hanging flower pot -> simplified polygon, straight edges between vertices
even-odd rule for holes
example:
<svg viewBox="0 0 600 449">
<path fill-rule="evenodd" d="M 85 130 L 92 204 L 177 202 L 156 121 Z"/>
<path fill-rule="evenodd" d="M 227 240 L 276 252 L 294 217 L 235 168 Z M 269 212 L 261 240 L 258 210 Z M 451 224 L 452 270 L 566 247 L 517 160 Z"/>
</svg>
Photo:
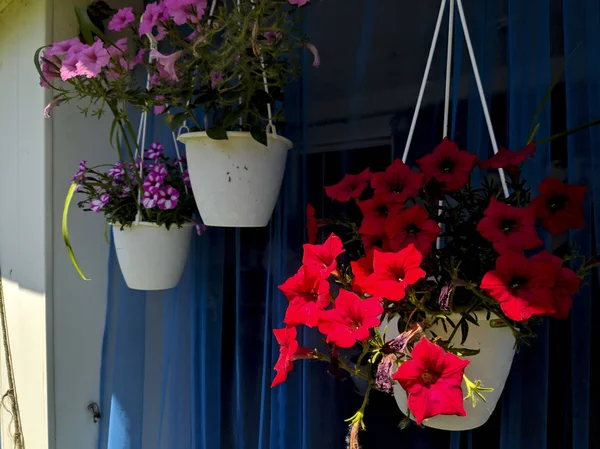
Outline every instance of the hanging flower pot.
<svg viewBox="0 0 600 449">
<path fill-rule="evenodd" d="M 135 290 L 163 290 L 173 288 L 177 285 L 182 275 L 187 261 L 193 228 L 193 223 L 186 223 L 180 228 L 174 225 L 168 229 L 164 226 L 160 226 L 154 223 L 141 222 L 138 224 L 134 223 L 130 226 L 123 227 L 119 224 L 111 224 L 115 247 L 120 267 L 128 287 Z"/>
<path fill-rule="evenodd" d="M 288 150 L 293 146 L 291 141 L 278 135 L 268 134 L 268 146 L 255 141 L 249 132 L 227 132 L 227 140 L 214 140 L 207 136 L 206 132 L 192 132 L 180 136 L 179 140 L 185 144 L 190 178 L 199 212 L 207 226 L 235 227 L 262 227 L 267 225 L 276 203 L 283 178 Z"/>
<path fill-rule="evenodd" d="M 444 430 L 459 431 L 474 429 L 485 424 L 495 409 L 506 382 L 515 352 L 515 339 L 510 327 L 494 327 L 499 320 L 493 315 L 486 321 L 486 311 L 475 312 L 478 319 L 478 326 L 469 326 L 469 332 L 463 345 L 456 344 L 457 348 L 479 351 L 476 355 L 461 357 L 470 361 L 465 370 L 465 376 L 470 379 L 480 380 L 483 387 L 494 389 L 485 393 L 485 402 L 479 400 L 476 407 L 471 407 L 470 401 L 465 401 L 465 408 L 466 416 L 446 415 L 440 415 L 424 420 L 422 424 L 428 427 Z M 394 396 L 401 411 L 408 417 L 407 392 L 396 382 L 394 388 Z M 386 342 L 400 335 L 398 328 L 398 314 L 389 321 L 385 321 L 380 328 L 382 334 L 387 325 Z M 440 322 L 426 330 L 426 336 L 431 339 L 433 334 L 447 340 L 454 329 L 446 325 L 447 332 Z M 462 318 L 460 314 L 451 314 L 450 319 L 455 323 L 459 323 Z M 463 397 L 467 396 L 468 392 L 464 382 L 462 383 Z M 414 420 L 413 414 L 409 416 Z M 456 337 L 453 341 L 460 340 Z"/>
</svg>

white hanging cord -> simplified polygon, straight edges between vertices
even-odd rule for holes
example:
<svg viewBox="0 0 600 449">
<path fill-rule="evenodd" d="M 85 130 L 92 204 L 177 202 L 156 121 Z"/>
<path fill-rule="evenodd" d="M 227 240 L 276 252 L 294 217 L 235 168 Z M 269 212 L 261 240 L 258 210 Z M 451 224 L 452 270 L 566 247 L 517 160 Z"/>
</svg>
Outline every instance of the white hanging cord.
<svg viewBox="0 0 600 449">
<path fill-rule="evenodd" d="M 449 7 L 450 11 L 449 15 L 447 56 L 446 73 L 445 98 L 444 109 L 443 137 L 448 137 L 449 120 L 450 100 L 451 73 L 453 58 L 453 44 L 454 22 L 454 12 L 455 0 L 450 0 Z"/>
<path fill-rule="evenodd" d="M 449 5 L 449 17 L 448 30 L 447 49 L 446 68 L 445 91 L 444 113 L 443 132 L 443 136 L 444 138 L 448 137 L 449 122 L 450 100 L 451 72 L 453 60 L 453 49 L 454 15 L 455 0 L 450 0 Z M 438 201 L 439 208 L 438 215 L 442 215 L 443 200 Z M 436 240 L 436 248 L 440 250 L 442 242 L 440 236 Z M 443 228 L 443 224 L 439 223 L 437 224 Z"/>
<path fill-rule="evenodd" d="M 433 37 L 426 66 L 419 93 L 416 106 L 411 123 L 402 161 L 406 163 L 409 150 L 412 140 L 417 120 L 424 94 L 436 46 L 439 35 L 445 7 L 446 3 L 446 0 L 442 0 Z"/>
<path fill-rule="evenodd" d="M 462 25 L 467 47 L 471 61 L 476 83 L 481 101 L 484 115 L 486 122 L 494 154 L 498 154 L 498 147 L 489 112 L 476 60 L 463 9 L 462 0 L 456 0 L 459 14 Z M 505 198 L 509 198 L 509 192 L 504 172 L 502 168 L 498 169 L 501 182 Z"/>
</svg>

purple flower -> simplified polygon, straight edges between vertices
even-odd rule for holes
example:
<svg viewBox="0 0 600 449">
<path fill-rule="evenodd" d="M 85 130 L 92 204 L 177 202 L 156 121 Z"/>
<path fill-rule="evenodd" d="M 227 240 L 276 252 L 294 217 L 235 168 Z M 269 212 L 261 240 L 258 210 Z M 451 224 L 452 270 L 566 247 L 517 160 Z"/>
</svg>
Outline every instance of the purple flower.
<svg viewBox="0 0 600 449">
<path fill-rule="evenodd" d="M 218 71 L 211 73 L 210 78 L 211 83 L 211 87 L 214 89 L 220 84 L 222 83 L 224 79 L 223 77 L 223 73 L 219 71 Z"/>
<path fill-rule="evenodd" d="M 318 50 L 315 45 L 309 42 L 305 42 L 305 47 L 312 53 L 314 58 L 313 63 L 313 67 L 316 68 L 320 67 L 320 63 L 321 63 L 320 59 L 320 55 Z M 303 5 L 298 5 L 301 6 Z"/>
<path fill-rule="evenodd" d="M 152 143 L 150 147 L 147 151 L 146 156 L 147 158 L 155 160 L 159 158 L 164 152 L 164 148 L 163 147 L 160 143 L 156 142 Z"/>
<path fill-rule="evenodd" d="M 90 209 L 96 213 L 100 212 L 108 202 L 110 198 L 109 194 L 108 193 L 104 193 L 98 197 L 93 200 L 90 204 Z"/>
<path fill-rule="evenodd" d="M 153 174 L 162 177 L 162 179 L 167 176 L 168 172 L 164 164 L 163 164 L 156 163 L 148 167 L 150 171 L 149 175 Z"/>
<path fill-rule="evenodd" d="M 81 75 L 79 68 L 77 67 L 79 60 L 78 54 L 74 53 L 68 56 L 62 63 L 60 70 L 60 76 L 63 81 L 66 81 L 74 77 Z"/>
<path fill-rule="evenodd" d="M 149 56 L 156 60 L 157 68 L 161 77 L 166 78 L 172 81 L 178 81 L 175 65 L 176 61 L 180 58 L 183 52 L 182 51 L 178 51 L 169 55 L 164 55 L 157 50 L 152 49 Z"/>
<path fill-rule="evenodd" d="M 52 46 L 45 50 L 44 54 L 47 56 L 55 55 L 57 56 L 61 56 L 65 55 L 70 52 L 73 47 L 79 48 L 83 45 L 79 38 L 76 37 L 71 39 L 54 43 Z"/>
<path fill-rule="evenodd" d="M 423 331 L 421 324 L 415 324 L 408 330 L 391 340 L 387 342 L 385 346 L 391 351 L 395 353 L 403 354 L 407 354 L 407 348 L 410 342 L 419 337 L 419 336 Z"/>
<path fill-rule="evenodd" d="M 79 164 L 78 170 L 71 181 L 73 184 L 73 182 L 77 182 L 81 180 L 82 176 L 87 170 L 86 164 L 87 162 L 86 160 L 82 160 Z"/>
<path fill-rule="evenodd" d="M 165 5 L 167 6 L 169 15 L 177 25 L 184 25 L 188 20 L 193 23 L 197 23 L 197 17 L 201 18 L 204 14 L 205 9 L 207 5 L 207 0 L 165 0 Z"/>
<path fill-rule="evenodd" d="M 47 54 L 43 53 L 41 59 L 40 64 L 42 71 L 42 75 L 40 78 L 40 85 L 45 88 L 50 88 L 51 86 L 47 82 L 60 77 L 60 72 L 61 60 L 56 56 L 51 54 Z"/>
<path fill-rule="evenodd" d="M 191 183 L 189 173 L 190 172 L 186 169 L 183 174 L 183 181 L 185 185 L 189 188 L 191 188 Z"/>
<path fill-rule="evenodd" d="M 264 45 L 269 46 L 273 44 L 275 40 L 280 39 L 282 38 L 283 34 L 279 31 L 271 32 L 273 31 L 268 31 L 263 34 L 265 40 Z"/>
<path fill-rule="evenodd" d="M 174 187 L 170 186 L 166 186 L 159 189 L 158 194 L 159 198 L 157 203 L 159 208 L 162 210 L 167 210 L 174 209 L 176 206 L 180 195 L 178 191 Z"/>
<path fill-rule="evenodd" d="M 116 180 L 118 180 L 123 179 L 123 178 L 125 174 L 125 170 L 122 162 L 118 161 L 115 165 L 110 168 L 108 172 L 108 176 Z"/>
<path fill-rule="evenodd" d="M 108 25 L 108 29 L 114 31 L 120 31 L 126 27 L 130 24 L 135 21 L 135 17 L 133 13 L 133 9 L 131 7 L 127 7 L 119 10 L 117 12 L 112 18 Z"/>
<path fill-rule="evenodd" d="M 119 197 L 124 198 L 128 197 L 131 193 L 131 189 L 128 184 L 124 184 L 121 188 L 121 192 L 119 193 Z"/>
<path fill-rule="evenodd" d="M 151 209 L 155 207 L 159 198 L 158 197 L 158 193 L 150 193 L 149 191 L 145 191 L 142 200 L 142 205 L 147 209 Z"/>
<path fill-rule="evenodd" d="M 145 178 L 142 187 L 144 191 L 144 192 L 148 192 L 153 195 L 157 193 L 159 189 L 162 185 L 162 178 L 159 182 L 155 179 L 150 179 L 153 177 L 149 176 Z"/>
<path fill-rule="evenodd" d="M 186 157 L 185 153 L 181 152 L 178 158 L 177 158 L 175 162 L 178 164 L 180 163 L 185 164 L 186 162 Z"/>
<path fill-rule="evenodd" d="M 79 61 L 76 65 L 80 75 L 84 75 L 88 78 L 94 78 L 99 74 L 103 67 L 107 66 L 110 60 L 110 56 L 107 50 L 103 47 L 103 43 L 101 40 L 97 40 L 93 45 L 82 50 L 79 54 Z"/>
<path fill-rule="evenodd" d="M 161 2 L 155 2 L 147 5 L 139 28 L 139 35 L 142 36 L 149 33 L 152 33 L 153 28 L 158 25 L 159 21 L 163 21 L 167 19 L 167 11 L 165 3 Z"/>
<path fill-rule="evenodd" d="M 442 287 L 437 303 L 441 310 L 443 311 L 447 311 L 449 310 L 449 306 L 452 290 L 452 284 L 447 284 Z"/>
<path fill-rule="evenodd" d="M 202 224 L 196 224 L 195 228 L 198 236 L 202 236 L 207 230 L 208 229 L 206 225 Z"/>
<path fill-rule="evenodd" d="M 299 7 L 303 6 L 308 3 L 308 0 L 288 0 L 290 4 L 295 5 L 296 5 Z"/>
<path fill-rule="evenodd" d="M 51 117 L 51 112 L 53 108 L 58 106 L 65 100 L 63 99 L 64 98 L 56 97 L 45 107 L 44 112 L 44 117 L 48 119 L 49 118 Z"/>
<path fill-rule="evenodd" d="M 392 394 L 393 392 L 393 381 L 392 376 L 396 370 L 397 364 L 397 357 L 394 353 L 385 355 L 382 360 L 379 364 L 376 375 L 376 384 L 379 389 L 387 393 Z"/>
</svg>

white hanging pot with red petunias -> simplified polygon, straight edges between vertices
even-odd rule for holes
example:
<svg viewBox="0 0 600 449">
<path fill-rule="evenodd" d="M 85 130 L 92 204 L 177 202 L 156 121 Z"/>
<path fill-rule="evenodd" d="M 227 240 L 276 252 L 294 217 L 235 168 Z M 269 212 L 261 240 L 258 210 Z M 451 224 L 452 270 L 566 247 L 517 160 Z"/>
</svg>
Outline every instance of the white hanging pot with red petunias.
<svg viewBox="0 0 600 449">
<path fill-rule="evenodd" d="M 128 287 L 135 290 L 163 290 L 173 288 L 178 284 L 186 265 L 194 226 L 192 223 L 185 223 L 181 227 L 171 226 L 169 230 L 163 225 L 157 225 L 156 223 L 140 222 L 123 228 L 120 224 L 111 224 L 117 257 L 123 276 Z"/>
<path fill-rule="evenodd" d="M 272 133 L 267 134 L 267 145 L 257 142 L 249 132 L 227 132 L 227 139 L 217 140 L 210 138 L 206 132 L 192 132 L 180 136 L 179 140 L 185 144 L 190 179 L 198 209 L 206 225 L 226 227 L 262 227 L 267 225 L 276 203 L 284 174 L 288 150 L 292 149 L 292 141 Z"/>
<path fill-rule="evenodd" d="M 495 409 L 508 377 L 515 352 L 515 340 L 512 330 L 494 315 L 489 316 L 485 310 L 471 313 L 471 321 L 477 321 L 477 326 L 471 326 L 464 342 L 455 345 L 455 350 L 460 356 L 445 352 L 439 346 L 431 344 L 425 346 L 424 340 L 416 345 L 412 351 L 412 360 L 404 363 L 394 377 L 398 382 L 394 382 L 393 393 L 400 410 L 406 415 L 428 427 L 444 430 L 459 431 L 477 428 L 486 423 Z M 400 351 L 407 352 L 408 345 L 422 335 L 419 325 L 400 333 L 398 327 L 398 315 L 383 322 L 380 328 L 381 334 L 385 333 L 386 342 Z M 436 336 L 448 341 L 456 328 L 460 336 L 460 329 L 466 329 L 462 324 L 464 318 L 459 314 L 452 314 L 447 317 L 456 325 L 453 329 L 447 321 L 445 327 L 441 320 L 426 330 L 425 335 L 430 341 Z M 471 399 L 464 402 L 464 410 L 452 411 L 454 415 L 445 415 L 444 401 L 431 399 L 436 396 L 456 395 L 454 403 L 460 403 L 462 398 Z M 422 360 L 427 358 L 427 364 L 436 364 L 440 369 L 433 372 Z M 420 405 L 439 408 L 436 410 L 423 410 Z M 478 391 L 472 390 L 472 383 L 470 379 L 478 379 L 475 383 Z M 426 420 L 422 416 L 436 415 Z M 410 401 L 407 395 L 407 390 L 410 394 Z"/>
</svg>

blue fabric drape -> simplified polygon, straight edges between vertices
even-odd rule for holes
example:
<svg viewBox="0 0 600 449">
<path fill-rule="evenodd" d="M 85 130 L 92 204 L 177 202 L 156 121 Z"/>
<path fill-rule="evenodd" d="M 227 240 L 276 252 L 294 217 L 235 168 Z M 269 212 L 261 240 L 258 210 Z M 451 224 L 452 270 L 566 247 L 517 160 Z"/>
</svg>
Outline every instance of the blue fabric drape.
<svg viewBox="0 0 600 449">
<path fill-rule="evenodd" d="M 307 201 L 315 206 L 319 217 L 338 210 L 323 198 L 323 186 L 336 182 L 346 172 L 357 172 L 366 166 L 380 171 L 403 151 L 406 133 L 395 126 L 412 116 L 411 108 L 396 111 L 390 148 L 310 154 L 308 103 L 312 100 L 306 78 L 287 91 L 287 136 L 294 141 L 280 197 L 269 226 L 264 229 L 210 229 L 204 236 L 194 239 L 185 273 L 178 287 L 170 291 L 147 293 L 130 291 L 125 285 L 112 249 L 109 262 L 108 304 L 102 370 L 99 449 L 342 449 L 347 428 L 343 422 L 359 408 L 361 400 L 350 380 L 341 381 L 328 375 L 324 364 L 297 362 L 285 385 L 271 390 L 272 368 L 279 354 L 271 329 L 282 326 L 286 303 L 277 287 L 298 268 L 305 239 L 304 212 Z M 540 116 L 538 138 L 600 117 L 600 8 L 597 0 L 464 0 L 467 18 L 499 143 L 516 150 L 526 144 L 535 111 L 548 90 L 563 53 L 571 56 L 565 78 Z M 589 362 L 600 346 L 599 337 L 590 332 L 598 288 L 596 277 L 577 297 L 570 321 L 546 323 L 538 328 L 539 339 L 517 355 L 501 402 L 487 425 L 469 432 L 451 433 L 411 426 L 401 431 L 397 426 L 402 416 L 392 398 L 374 393 L 367 411 L 368 432 L 361 434 L 363 449 L 394 447 L 430 449 L 533 449 L 558 448 L 591 449 L 600 446 L 600 431 L 592 425 L 598 420 L 599 408 L 593 399 L 599 388 L 591 381 L 597 373 Z M 528 161 L 525 176 L 535 186 L 551 173 L 553 159 L 565 164 L 569 183 L 590 185 L 586 206 L 586 222 L 592 226 L 571 234 L 571 240 L 586 254 L 596 254 L 600 235 L 598 157 L 594 151 L 600 144 L 600 127 L 539 147 L 535 159 Z M 455 30 L 451 135 L 461 146 L 485 159 L 492 153 L 459 22 L 456 17 Z M 357 1 L 362 23 L 354 55 L 355 70 L 341 81 L 356 90 L 347 119 L 358 120 L 367 97 L 373 47 L 393 44 L 374 39 L 383 7 L 374 0 Z M 439 102 L 422 109 L 408 163 L 412 163 L 440 140 L 443 105 Z M 442 32 L 431 76 L 443 80 L 446 32 Z M 169 132 L 157 123 L 150 131 L 173 153 Z M 419 29 L 419 52 L 427 52 L 432 29 Z M 319 335 L 310 331 L 298 336 L 305 346 L 319 345 Z M 432 11 L 420 2 L 418 14 L 430 24 Z M 305 69 L 312 63 L 302 53 Z M 315 26 L 309 15 L 306 28 Z M 444 91 L 431 92 L 441 99 Z"/>
</svg>

